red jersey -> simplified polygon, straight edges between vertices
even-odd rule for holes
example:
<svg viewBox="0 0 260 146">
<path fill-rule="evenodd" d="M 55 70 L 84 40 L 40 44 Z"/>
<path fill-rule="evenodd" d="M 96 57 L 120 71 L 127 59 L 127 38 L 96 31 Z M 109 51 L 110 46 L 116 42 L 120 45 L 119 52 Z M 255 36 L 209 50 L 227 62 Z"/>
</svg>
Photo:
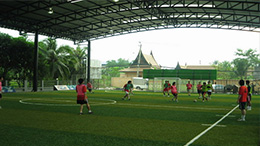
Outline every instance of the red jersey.
<svg viewBox="0 0 260 146">
<path fill-rule="evenodd" d="M 92 89 L 93 87 L 91 83 L 87 83 L 87 87 L 88 89 Z"/>
<path fill-rule="evenodd" d="M 197 87 L 198 90 L 202 90 L 202 85 L 200 84 L 198 84 Z"/>
<path fill-rule="evenodd" d="M 168 92 L 171 87 L 170 83 L 165 83 L 164 86 L 164 90 L 162 91 L 167 91 Z"/>
<path fill-rule="evenodd" d="M 242 97 L 239 98 L 239 102 L 247 102 L 248 90 L 246 86 L 241 86 L 239 89 L 239 95 Z"/>
<path fill-rule="evenodd" d="M 186 84 L 187 88 L 187 89 L 191 89 L 192 88 L 192 84 Z"/>
<path fill-rule="evenodd" d="M 177 94 L 177 87 L 173 85 L 171 87 L 171 91 L 173 94 Z"/>
<path fill-rule="evenodd" d="M 86 86 L 82 84 L 78 85 L 76 87 L 77 96 L 77 100 L 84 100 L 85 98 Z"/>
</svg>

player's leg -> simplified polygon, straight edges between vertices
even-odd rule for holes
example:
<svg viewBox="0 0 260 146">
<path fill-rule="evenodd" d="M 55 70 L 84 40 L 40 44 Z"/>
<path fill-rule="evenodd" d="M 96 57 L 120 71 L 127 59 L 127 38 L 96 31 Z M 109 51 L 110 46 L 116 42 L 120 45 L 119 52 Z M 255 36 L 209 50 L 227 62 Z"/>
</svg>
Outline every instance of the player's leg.
<svg viewBox="0 0 260 146">
<path fill-rule="evenodd" d="M 174 100 L 174 94 L 175 93 L 171 92 L 173 96 L 172 99 L 173 102 Z"/>
<path fill-rule="evenodd" d="M 178 102 L 178 94 L 175 94 L 174 97 L 175 97 L 175 101 Z"/>
<path fill-rule="evenodd" d="M 125 96 L 121 99 L 123 100 L 127 97 L 128 97 L 129 92 L 127 91 L 125 91 Z"/>
<path fill-rule="evenodd" d="M 88 113 L 91 114 L 92 113 L 89 103 L 88 99 L 84 99 L 86 100 L 86 105 L 88 109 Z"/>
<path fill-rule="evenodd" d="M 130 93 L 128 91 L 127 97 L 129 101 L 130 99 Z"/>
<path fill-rule="evenodd" d="M 240 121 L 245 121 L 246 113 L 245 107 L 246 103 L 247 102 L 240 102 L 239 105 L 239 107 L 241 111 L 241 118 L 237 120 Z"/>
<path fill-rule="evenodd" d="M 165 87 L 163 90 L 163 96 L 165 96 Z"/>
<path fill-rule="evenodd" d="M 84 114 L 83 113 L 83 106 L 85 105 L 81 104 L 80 105 L 80 115 Z"/>
<path fill-rule="evenodd" d="M 2 98 L 2 93 L 0 91 L 0 102 Z M 0 110 L 2 108 L 0 105 Z"/>
<path fill-rule="evenodd" d="M 251 94 L 248 95 L 247 110 L 251 110 Z"/>
</svg>

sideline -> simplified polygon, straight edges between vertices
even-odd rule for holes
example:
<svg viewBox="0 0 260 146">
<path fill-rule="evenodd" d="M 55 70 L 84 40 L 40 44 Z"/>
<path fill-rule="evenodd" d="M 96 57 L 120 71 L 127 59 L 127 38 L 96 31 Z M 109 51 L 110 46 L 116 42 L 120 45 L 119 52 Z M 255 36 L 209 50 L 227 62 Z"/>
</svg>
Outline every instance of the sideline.
<svg viewBox="0 0 260 146">
<path fill-rule="evenodd" d="M 220 119 L 208 128 L 195 137 L 186 144 L 183 146 L 188 146 L 194 142 L 198 139 L 203 135 L 213 128 L 219 123 L 232 113 L 233 111 L 237 109 L 239 105 L 236 106 L 230 111 Z"/>
</svg>

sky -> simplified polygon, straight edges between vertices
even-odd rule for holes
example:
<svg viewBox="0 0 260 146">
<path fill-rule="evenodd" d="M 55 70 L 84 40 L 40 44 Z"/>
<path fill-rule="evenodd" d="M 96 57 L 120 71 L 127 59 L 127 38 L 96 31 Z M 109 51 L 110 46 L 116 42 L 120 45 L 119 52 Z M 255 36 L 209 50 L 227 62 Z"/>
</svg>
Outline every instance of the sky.
<svg viewBox="0 0 260 146">
<path fill-rule="evenodd" d="M 155 59 L 159 65 L 167 67 L 176 67 L 178 61 L 182 65 L 209 65 L 217 60 L 221 62 L 226 61 L 231 61 L 236 58 L 235 53 L 238 48 L 244 50 L 253 49 L 260 53 L 260 33 L 255 32 L 232 30 L 201 28 L 176 28 L 174 29 L 169 29 L 148 31 L 122 35 L 91 41 L 91 59 L 99 60 L 103 63 L 110 60 L 117 60 L 120 58 L 132 61 L 137 57 L 140 46 L 144 54 L 148 54 L 152 51 Z M 18 37 L 20 32 L 8 29 L 0 28 L 0 32 L 9 34 L 14 37 Z M 69 45 L 75 48 L 76 47 L 72 41 L 57 39 L 58 46 L 65 45 Z M 47 37 L 45 36 L 39 36 L 39 42 Z M 29 39 L 34 40 L 34 36 L 29 36 Z M 87 47 L 86 44 L 81 47 Z"/>
</svg>

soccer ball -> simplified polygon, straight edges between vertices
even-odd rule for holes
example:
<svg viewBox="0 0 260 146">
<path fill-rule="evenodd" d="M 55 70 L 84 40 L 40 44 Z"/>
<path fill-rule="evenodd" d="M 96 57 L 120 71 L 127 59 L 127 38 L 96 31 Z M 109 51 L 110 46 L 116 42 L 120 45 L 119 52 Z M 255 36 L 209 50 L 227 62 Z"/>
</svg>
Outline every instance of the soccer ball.
<svg viewBox="0 0 260 146">
<path fill-rule="evenodd" d="M 197 102 L 197 100 L 195 98 L 193 102 Z"/>
</svg>

